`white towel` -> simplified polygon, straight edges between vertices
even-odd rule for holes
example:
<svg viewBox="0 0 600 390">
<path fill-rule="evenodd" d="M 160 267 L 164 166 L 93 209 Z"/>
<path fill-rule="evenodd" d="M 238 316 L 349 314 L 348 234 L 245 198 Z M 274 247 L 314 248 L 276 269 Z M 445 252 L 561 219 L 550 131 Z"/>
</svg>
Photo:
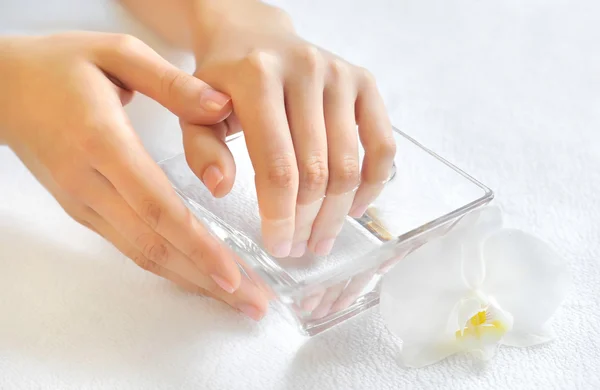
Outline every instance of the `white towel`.
<svg viewBox="0 0 600 390">
<path fill-rule="evenodd" d="M 310 39 L 374 71 L 395 124 L 492 187 L 508 216 L 508 223 L 543 237 L 568 260 L 573 272 L 573 290 L 553 323 L 560 338 L 552 344 L 530 349 L 503 349 L 485 371 L 473 368 L 460 356 L 421 370 L 403 370 L 396 365 L 394 341 L 374 310 L 314 339 L 305 340 L 274 310 L 258 325 L 207 299 L 189 296 L 156 277 L 145 274 L 100 239 L 69 220 L 8 150 L 0 147 L 0 389 L 429 389 L 590 389 L 599 388 L 600 333 L 600 228 L 600 107 L 599 4 L 591 0 L 478 1 L 455 0 L 291 1 L 278 2 L 292 13 L 300 31 Z M 94 28 L 130 31 L 130 26 L 115 25 L 123 18 L 108 3 L 88 8 L 73 0 L 54 0 L 29 9 L 33 23 L 44 19 L 46 29 L 54 28 L 42 16 L 63 15 L 65 23 L 81 28 L 82 21 L 94 22 Z M 150 130 L 151 118 L 138 118 L 134 121 L 158 160 L 179 150 L 177 121 L 163 112 Z M 31 28 L 6 22 L 19 4 L 30 5 L 33 1 L 4 0 L 0 6 L 0 28 L 15 31 Z M 144 100 L 133 103 L 132 113 L 157 107 Z M 169 129 L 154 143 L 162 126 Z M 190 64 L 176 53 L 171 58 Z"/>
</svg>

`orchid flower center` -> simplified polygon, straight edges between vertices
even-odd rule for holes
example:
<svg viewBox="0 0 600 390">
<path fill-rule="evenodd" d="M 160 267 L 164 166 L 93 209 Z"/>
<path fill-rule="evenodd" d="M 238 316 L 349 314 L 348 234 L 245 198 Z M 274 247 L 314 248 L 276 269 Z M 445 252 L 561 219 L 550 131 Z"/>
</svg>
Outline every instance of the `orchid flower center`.
<svg viewBox="0 0 600 390">
<path fill-rule="evenodd" d="M 499 316 L 495 316 L 493 310 L 489 307 L 481 310 L 471 317 L 466 323 L 463 328 L 456 331 L 455 335 L 457 341 L 467 345 L 475 343 L 496 344 L 509 329 L 510 325 L 505 323 Z"/>
</svg>

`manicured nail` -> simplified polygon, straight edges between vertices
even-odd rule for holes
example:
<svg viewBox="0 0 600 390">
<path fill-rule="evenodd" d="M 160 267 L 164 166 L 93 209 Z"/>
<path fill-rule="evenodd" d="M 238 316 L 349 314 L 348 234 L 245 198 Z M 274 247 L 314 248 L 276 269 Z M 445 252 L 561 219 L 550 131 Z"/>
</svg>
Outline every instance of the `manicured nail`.
<svg viewBox="0 0 600 390">
<path fill-rule="evenodd" d="M 352 217 L 357 218 L 358 218 L 362 217 L 366 211 L 368 207 L 368 205 L 357 205 L 351 208 L 349 215 Z"/>
<path fill-rule="evenodd" d="M 259 310 L 254 306 L 249 304 L 243 303 L 241 303 L 237 305 L 238 310 L 240 311 L 250 318 L 256 321 L 260 321 L 262 319 L 263 315 L 260 310 Z"/>
<path fill-rule="evenodd" d="M 231 100 L 228 96 L 221 93 L 212 89 L 208 88 L 203 91 L 201 98 L 201 103 L 204 108 L 209 111 L 219 111 Z"/>
<path fill-rule="evenodd" d="M 303 242 L 297 243 L 293 246 L 291 250 L 290 255 L 292 257 L 298 258 L 303 256 L 306 250 L 307 246 L 307 242 L 305 241 Z"/>
<path fill-rule="evenodd" d="M 282 242 L 278 244 L 277 244 L 272 248 L 271 253 L 274 257 L 281 258 L 288 257 L 290 254 L 292 248 L 292 244 L 291 241 L 285 241 L 287 242 Z"/>
<path fill-rule="evenodd" d="M 221 172 L 218 167 L 214 165 L 210 165 L 204 172 L 202 178 L 203 182 L 208 189 L 214 195 L 218 185 L 219 185 L 224 178 L 223 174 Z"/>
<path fill-rule="evenodd" d="M 217 285 L 225 291 L 231 294 L 235 292 L 237 290 L 231 284 L 224 279 L 217 275 L 212 274 L 211 277 Z"/>
<path fill-rule="evenodd" d="M 334 245 L 335 239 L 327 239 L 319 241 L 315 247 L 315 253 L 320 256 L 327 256 L 331 251 Z"/>
</svg>

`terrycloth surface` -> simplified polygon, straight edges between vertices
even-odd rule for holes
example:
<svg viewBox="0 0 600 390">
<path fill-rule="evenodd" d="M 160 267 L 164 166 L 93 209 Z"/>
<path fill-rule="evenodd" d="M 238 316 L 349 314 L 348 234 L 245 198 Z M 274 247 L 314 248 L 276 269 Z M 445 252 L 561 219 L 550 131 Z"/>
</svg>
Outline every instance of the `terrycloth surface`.
<svg viewBox="0 0 600 390">
<path fill-rule="evenodd" d="M 208 299 L 187 296 L 154 276 L 143 274 L 108 245 L 67 218 L 7 149 L 0 148 L 0 388 L 99 389 L 349 389 L 448 388 L 465 389 L 600 388 L 600 341 L 600 273 L 599 258 L 600 180 L 600 23 L 600 3 L 590 0 L 469 1 L 463 0 L 327 0 L 281 1 L 294 16 L 301 31 L 309 38 L 375 71 L 395 124 L 492 187 L 508 215 L 508 224 L 534 232 L 551 243 L 569 262 L 573 275 L 573 290 L 554 323 L 560 337 L 554 344 L 525 350 L 503 348 L 487 370 L 475 370 L 461 357 L 421 370 L 404 370 L 395 365 L 393 340 L 375 310 L 308 342 L 285 323 L 280 313 L 272 312 L 257 326 Z M 0 29 L 11 31 L 64 27 L 138 31 L 124 22 L 108 0 L 83 2 L 74 0 L 33 1 L 4 0 L 0 4 Z M 179 139 L 175 121 L 166 114 L 147 115 L 134 121 L 157 159 L 177 151 Z M 139 100 L 131 109 L 135 115 L 154 105 Z M 189 60 L 170 52 L 172 58 L 189 67 Z M 28 19 L 22 9 L 31 5 Z"/>
</svg>

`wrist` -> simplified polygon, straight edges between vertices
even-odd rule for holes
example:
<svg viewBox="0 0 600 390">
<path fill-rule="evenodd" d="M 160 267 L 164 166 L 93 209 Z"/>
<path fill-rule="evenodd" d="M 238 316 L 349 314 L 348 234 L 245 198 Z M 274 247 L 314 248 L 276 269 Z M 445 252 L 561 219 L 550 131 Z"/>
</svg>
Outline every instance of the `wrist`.
<svg viewBox="0 0 600 390">
<path fill-rule="evenodd" d="M 190 15 L 190 26 L 192 26 L 193 49 L 197 59 L 202 59 L 210 48 L 217 41 L 224 35 L 233 36 L 237 33 L 243 35 L 273 31 L 280 33 L 284 30 L 294 34 L 294 26 L 288 14 L 281 9 L 258 0 L 191 0 L 192 4 Z"/>
</svg>

